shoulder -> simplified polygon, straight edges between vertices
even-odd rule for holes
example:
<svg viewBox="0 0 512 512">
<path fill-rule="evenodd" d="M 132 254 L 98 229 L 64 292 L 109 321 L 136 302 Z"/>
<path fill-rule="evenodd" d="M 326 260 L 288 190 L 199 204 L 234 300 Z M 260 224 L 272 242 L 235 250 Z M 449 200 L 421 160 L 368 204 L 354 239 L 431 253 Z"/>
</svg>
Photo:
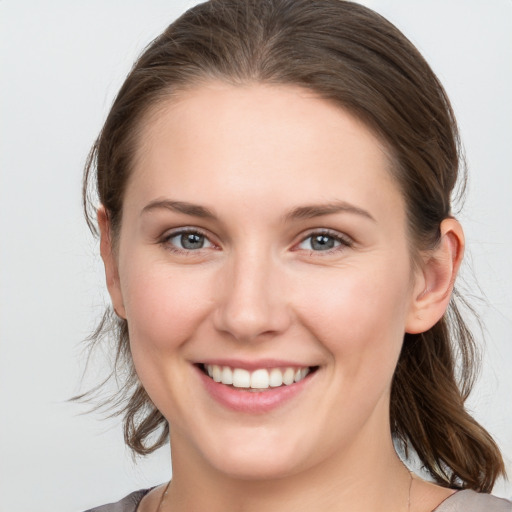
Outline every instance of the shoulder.
<svg viewBox="0 0 512 512">
<path fill-rule="evenodd" d="M 432 512 L 512 512 L 512 502 L 488 494 L 478 493 L 472 490 L 463 490 L 453 494 Z"/>
<path fill-rule="evenodd" d="M 101 506 L 85 511 L 86 512 L 136 512 L 136 510 L 143 497 L 150 491 L 150 489 L 146 489 L 133 492 L 116 503 L 112 503 Z"/>
</svg>

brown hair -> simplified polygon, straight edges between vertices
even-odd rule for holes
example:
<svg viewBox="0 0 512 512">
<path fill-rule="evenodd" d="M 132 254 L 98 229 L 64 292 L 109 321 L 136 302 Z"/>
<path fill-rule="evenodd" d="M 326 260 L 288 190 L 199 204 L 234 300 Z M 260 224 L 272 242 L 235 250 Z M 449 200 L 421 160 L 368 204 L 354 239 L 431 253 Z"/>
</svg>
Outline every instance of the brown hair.
<svg viewBox="0 0 512 512">
<path fill-rule="evenodd" d="M 397 28 L 376 13 L 355 3 L 339 0 L 213 0 L 191 8 L 150 44 L 133 67 L 116 98 L 102 130 L 89 155 L 84 178 L 84 203 L 88 224 L 95 233 L 90 195 L 90 178 L 96 178 L 98 199 L 106 207 L 115 237 L 121 223 L 123 198 L 144 116 L 148 111 L 180 90 L 207 80 L 218 79 L 234 84 L 253 82 L 296 85 L 306 88 L 346 109 L 361 120 L 385 142 L 393 157 L 393 171 L 406 201 L 412 252 L 434 246 L 438 242 L 440 222 L 451 215 L 450 199 L 456 185 L 461 157 L 458 132 L 452 108 L 441 84 L 421 55 Z M 460 298 L 455 292 L 447 313 L 432 329 L 419 335 L 406 335 L 392 386 L 390 413 L 393 434 L 406 446 L 412 446 L 431 475 L 440 485 L 490 491 L 497 477 L 504 474 L 504 466 L 499 450 L 491 437 L 465 410 L 464 403 L 473 384 L 475 369 L 475 343 L 456 305 Z M 138 380 L 130 356 L 127 323 L 108 311 L 91 339 L 96 342 L 114 332 L 116 351 L 113 374 L 122 369 L 126 379 L 113 405 L 124 415 L 125 442 L 137 453 L 146 454 L 165 443 L 169 430 L 166 420 L 154 406 Z"/>
</svg>

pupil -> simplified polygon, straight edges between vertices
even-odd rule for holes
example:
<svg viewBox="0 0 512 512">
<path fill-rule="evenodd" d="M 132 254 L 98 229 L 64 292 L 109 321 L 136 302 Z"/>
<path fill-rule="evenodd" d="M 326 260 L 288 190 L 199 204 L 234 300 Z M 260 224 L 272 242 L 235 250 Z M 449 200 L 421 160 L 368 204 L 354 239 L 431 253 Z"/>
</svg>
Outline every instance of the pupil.
<svg viewBox="0 0 512 512">
<path fill-rule="evenodd" d="M 199 249 L 203 247 L 204 241 L 204 237 L 201 235 L 193 233 L 190 233 L 181 235 L 181 243 L 184 248 L 189 249 Z"/>
<path fill-rule="evenodd" d="M 325 235 L 320 235 L 313 237 L 311 245 L 314 250 L 326 250 L 330 249 L 334 247 L 334 240 L 332 237 Z"/>
</svg>

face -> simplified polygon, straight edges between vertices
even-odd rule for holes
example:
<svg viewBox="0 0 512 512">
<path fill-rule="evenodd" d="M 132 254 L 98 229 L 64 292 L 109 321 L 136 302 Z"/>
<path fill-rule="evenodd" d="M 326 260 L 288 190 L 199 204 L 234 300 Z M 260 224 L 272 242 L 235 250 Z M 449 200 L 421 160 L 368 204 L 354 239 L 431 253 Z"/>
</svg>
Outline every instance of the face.
<svg viewBox="0 0 512 512">
<path fill-rule="evenodd" d="M 132 177 L 128 182 L 116 255 L 107 265 L 109 287 L 116 311 L 128 320 L 131 348 L 138 376 L 154 403 L 170 423 L 174 467 L 182 461 L 196 461 L 213 470 L 249 478 L 268 478 L 293 474 L 356 452 L 359 447 L 389 443 L 389 388 L 417 292 L 406 233 L 406 215 L 399 187 L 391 176 L 389 159 L 381 143 L 364 125 L 342 109 L 297 87 L 253 85 L 236 87 L 215 82 L 184 93 L 155 110 L 144 127 Z"/>
</svg>

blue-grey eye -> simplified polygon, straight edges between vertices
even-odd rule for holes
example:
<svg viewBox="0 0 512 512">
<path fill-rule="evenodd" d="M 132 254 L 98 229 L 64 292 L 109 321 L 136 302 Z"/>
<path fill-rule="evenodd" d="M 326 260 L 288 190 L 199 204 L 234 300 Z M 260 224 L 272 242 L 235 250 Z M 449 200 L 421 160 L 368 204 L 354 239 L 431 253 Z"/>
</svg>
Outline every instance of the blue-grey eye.
<svg viewBox="0 0 512 512">
<path fill-rule="evenodd" d="M 341 241 L 333 236 L 326 234 L 313 234 L 302 241 L 299 247 L 303 249 L 315 251 L 326 251 L 334 248 L 341 245 Z"/>
<path fill-rule="evenodd" d="M 169 242 L 173 245 L 181 249 L 188 250 L 196 250 L 211 246 L 212 245 L 206 237 L 200 233 L 196 232 L 184 232 L 176 234 L 169 239 Z"/>
</svg>

